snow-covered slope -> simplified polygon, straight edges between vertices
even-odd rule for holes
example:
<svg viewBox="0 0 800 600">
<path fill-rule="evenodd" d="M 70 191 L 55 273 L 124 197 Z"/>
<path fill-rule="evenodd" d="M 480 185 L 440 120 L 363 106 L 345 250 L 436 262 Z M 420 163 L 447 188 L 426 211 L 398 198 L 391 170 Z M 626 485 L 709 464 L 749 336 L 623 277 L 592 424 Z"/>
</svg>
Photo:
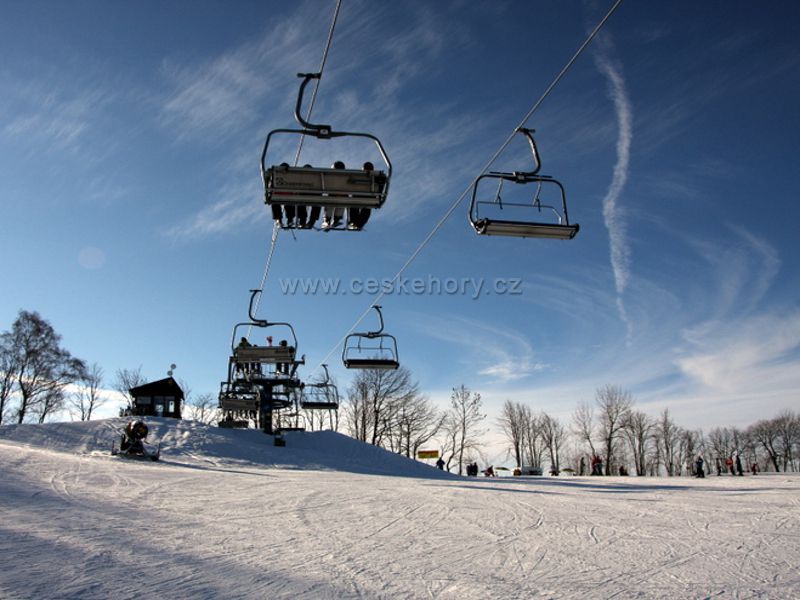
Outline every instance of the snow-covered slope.
<svg viewBox="0 0 800 600">
<path fill-rule="evenodd" d="M 144 418 L 149 430 L 147 442 L 153 444 L 160 443 L 162 461 L 178 463 L 214 465 L 219 464 L 289 469 L 346 471 L 365 474 L 388 474 L 407 477 L 448 478 L 455 477 L 430 466 L 355 440 L 345 435 L 330 431 L 308 432 L 288 432 L 283 434 L 288 446 L 276 448 L 272 437 L 255 430 L 235 430 L 210 427 L 195 421 L 160 418 Z M 119 446 L 119 437 L 129 419 L 117 418 L 97 421 L 57 423 L 38 425 L 13 425 L 0 428 L 0 439 L 56 451 L 82 455 L 107 455 L 114 440 Z"/>
<path fill-rule="evenodd" d="M 153 439 L 163 441 L 163 462 L 133 461 L 109 457 L 108 448 L 124 421 L 0 427 L 0 598 L 138 599 L 297 598 L 456 598 L 460 600 L 495 598 L 800 598 L 800 479 L 791 475 L 689 479 L 591 478 L 468 479 L 452 476 L 332 433 L 288 433 L 286 448 L 273 447 L 271 438 L 257 432 L 227 431 L 188 422 L 149 420 Z"/>
</svg>

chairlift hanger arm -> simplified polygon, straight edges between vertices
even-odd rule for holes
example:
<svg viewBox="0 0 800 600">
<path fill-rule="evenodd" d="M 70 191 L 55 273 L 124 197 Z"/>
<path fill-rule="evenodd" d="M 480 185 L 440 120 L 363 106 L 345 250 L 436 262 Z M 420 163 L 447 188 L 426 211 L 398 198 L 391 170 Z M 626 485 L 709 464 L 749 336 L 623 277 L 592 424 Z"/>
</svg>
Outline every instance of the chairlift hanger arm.
<svg viewBox="0 0 800 600">
<path fill-rule="evenodd" d="M 533 134 L 535 130 L 523 127 L 519 127 L 517 130 L 518 133 L 522 133 L 528 141 L 532 154 L 535 166 L 532 171 L 514 173 L 515 175 L 526 176 L 532 176 L 537 174 L 541 168 L 541 164 L 537 147 L 532 134 Z"/>
<path fill-rule="evenodd" d="M 262 328 L 266 328 L 276 326 L 284 326 L 289 329 L 292 339 L 292 347 L 297 348 L 297 340 L 295 331 L 292 325 L 286 322 L 270 322 L 265 319 L 257 319 L 254 314 L 255 309 L 254 304 L 256 299 L 261 292 L 259 289 L 251 289 L 251 294 L 248 311 L 248 316 L 251 321 L 238 323 L 234 327 L 232 337 L 231 346 L 232 354 L 235 353 L 237 338 L 237 331 L 239 327 L 245 326 Z"/>
<path fill-rule="evenodd" d="M 379 329 L 376 331 L 367 333 L 368 337 L 372 338 L 381 336 L 384 328 L 384 321 L 381 310 L 381 306 L 377 305 L 373 305 L 373 309 L 374 308 L 378 314 L 380 325 Z"/>
<path fill-rule="evenodd" d="M 299 73 L 298 76 L 303 78 L 299 89 L 294 118 L 304 129 L 277 129 L 270 132 L 267 137 L 261 156 L 261 165 L 262 177 L 266 183 L 266 159 L 269 143 L 274 133 L 286 133 L 313 136 L 322 139 L 327 139 L 346 136 L 367 138 L 374 142 L 387 168 L 387 177 L 391 180 L 392 165 L 382 144 L 376 136 L 367 133 L 353 132 L 333 131 L 330 125 L 309 123 L 301 114 L 304 90 L 309 81 L 321 78 L 321 73 Z"/>
<path fill-rule="evenodd" d="M 249 304 L 248 315 L 250 319 L 253 324 L 264 324 L 258 326 L 267 326 L 268 324 L 266 320 L 261 319 L 257 319 L 254 315 L 254 303 L 256 299 L 262 292 L 260 289 L 250 289 L 251 295 Z"/>
<path fill-rule="evenodd" d="M 304 119 L 301 114 L 304 93 L 306 85 L 312 80 L 321 80 L 321 73 L 298 73 L 297 76 L 303 78 L 299 90 L 295 110 L 295 119 L 304 129 L 315 133 L 310 133 L 322 138 L 331 137 L 331 125 L 313 124 Z"/>
<path fill-rule="evenodd" d="M 383 333 L 383 314 L 381 311 L 381 307 L 376 304 L 372 306 L 378 314 L 378 320 L 381 325 L 376 331 L 368 331 L 361 333 L 354 333 L 353 335 L 357 336 L 360 338 L 366 338 L 371 340 L 376 338 L 383 337 L 387 336 L 388 334 Z"/>
<path fill-rule="evenodd" d="M 320 365 L 323 369 L 325 374 L 325 378 L 323 382 L 322 383 L 326 385 L 330 383 L 330 377 L 327 364 L 324 363 Z"/>
</svg>

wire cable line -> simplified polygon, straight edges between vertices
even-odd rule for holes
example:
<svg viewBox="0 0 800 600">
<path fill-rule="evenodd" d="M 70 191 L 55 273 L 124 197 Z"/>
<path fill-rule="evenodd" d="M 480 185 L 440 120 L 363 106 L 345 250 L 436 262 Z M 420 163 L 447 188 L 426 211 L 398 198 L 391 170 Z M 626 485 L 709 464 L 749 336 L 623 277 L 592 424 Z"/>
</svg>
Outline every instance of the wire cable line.
<svg viewBox="0 0 800 600">
<path fill-rule="evenodd" d="M 341 6 L 342 0 L 337 0 L 333 16 L 319 69 L 320 76 L 316 81 L 305 120 L 310 120 L 326 63 L 332 45 L 333 37 Z M 280 229 L 277 221 L 274 221 L 269 252 L 266 259 L 265 266 L 259 287 L 259 293 L 255 301 L 253 315 L 257 314 L 263 292 L 271 267 L 273 257 L 276 247 Z M 295 156 L 294 161 L 294 166 L 298 165 L 305 136 L 301 136 Z M 252 326 L 248 328 L 247 336 L 249 337 L 252 330 Z"/>
<path fill-rule="evenodd" d="M 329 351 L 314 371 L 320 368 L 321 364 L 326 363 L 331 356 L 370 312 L 373 304 L 378 304 L 386 294 L 386 290 L 390 288 L 414 261 L 424 248 L 437 233 L 463 201 L 479 177 L 485 174 L 514 138 L 519 128 L 524 127 L 527 122 L 566 74 L 620 5 L 623 0 L 616 0 L 610 9 L 600 21 L 536 102 L 484 166 L 479 175 L 474 178 L 408 258 L 387 285 L 382 286 L 383 290 L 370 302 L 370 306 L 362 313 L 350 328 Z"/>
</svg>

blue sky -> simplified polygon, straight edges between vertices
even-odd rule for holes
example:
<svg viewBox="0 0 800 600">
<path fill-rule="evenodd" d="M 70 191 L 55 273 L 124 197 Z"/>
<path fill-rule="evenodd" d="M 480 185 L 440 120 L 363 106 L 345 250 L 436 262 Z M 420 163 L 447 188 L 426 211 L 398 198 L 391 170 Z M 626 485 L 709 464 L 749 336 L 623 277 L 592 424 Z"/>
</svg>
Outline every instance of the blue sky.
<svg viewBox="0 0 800 600">
<path fill-rule="evenodd" d="M 463 383 L 482 394 L 491 417 L 507 397 L 564 416 L 607 382 L 630 389 L 639 406 L 654 414 L 667 405 L 685 426 L 741 425 L 798 405 L 800 331 L 797 224 L 800 214 L 794 177 L 800 126 L 800 6 L 793 2 L 660 3 L 625 1 L 597 39 L 526 124 L 535 129 L 545 174 L 557 177 L 566 187 L 571 217 L 582 229 L 572 242 L 477 237 L 468 226 L 466 199 L 404 274 L 407 279 L 521 280 L 521 294 L 390 294 L 382 299 L 388 329 L 398 337 L 401 359 L 431 398 L 445 402 L 452 387 Z M 0 328 L 7 329 L 20 309 L 37 310 L 57 328 L 71 352 L 112 372 L 141 365 L 146 376 L 157 379 L 174 362 L 194 393 L 215 392 L 225 375 L 232 325 L 246 317 L 248 290 L 259 285 L 271 230 L 257 169 L 264 138 L 274 128 L 291 126 L 299 73 L 318 69 L 335 2 L 236 2 L 5 2 L 0 20 L 0 251 L 3 261 Z M 259 315 L 294 324 L 310 373 L 370 305 L 369 295 L 282 295 L 280 282 L 292 278 L 391 278 L 537 100 L 611 4 L 595 2 L 344 2 L 313 117 L 340 130 L 368 132 L 380 137 L 396 168 L 388 201 L 361 234 L 302 232 L 280 236 Z M 301 162 L 360 161 L 368 148 L 328 141 L 307 144 Z M 525 167 L 530 159 L 522 139 L 513 141 L 492 168 L 506 171 Z M 342 385 L 349 380 L 336 351 L 329 362 Z M 294 140 L 275 149 L 292 160 Z M 372 315 L 358 329 L 372 328 Z"/>
</svg>

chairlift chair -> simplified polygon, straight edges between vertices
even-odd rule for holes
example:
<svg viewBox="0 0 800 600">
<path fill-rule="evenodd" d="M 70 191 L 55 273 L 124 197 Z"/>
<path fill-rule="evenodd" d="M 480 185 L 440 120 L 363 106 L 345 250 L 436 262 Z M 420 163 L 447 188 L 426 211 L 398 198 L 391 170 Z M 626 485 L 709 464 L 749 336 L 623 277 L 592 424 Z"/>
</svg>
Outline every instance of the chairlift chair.
<svg viewBox="0 0 800 600">
<path fill-rule="evenodd" d="M 265 191 L 265 202 L 268 206 L 277 208 L 279 215 L 280 207 L 290 207 L 294 210 L 300 207 L 326 207 L 347 209 L 351 211 L 359 211 L 380 208 L 386 200 L 392 171 L 392 165 L 380 140 L 372 134 L 353 132 L 333 131 L 330 125 L 313 124 L 305 120 L 300 114 L 306 85 L 312 80 L 320 78 L 320 73 L 297 74 L 302 78 L 295 110 L 295 118 L 303 129 L 275 129 L 268 134 L 261 156 L 261 173 Z M 386 166 L 386 171 L 368 168 L 371 163 L 365 163 L 364 169 L 344 169 L 315 167 L 308 165 L 300 167 L 285 163 L 267 167 L 267 157 L 269 146 L 275 134 L 293 134 L 321 139 L 332 139 L 346 136 L 365 138 L 374 142 Z M 283 219 L 278 219 L 283 229 L 310 229 L 311 225 L 288 221 L 284 224 Z M 357 230 L 361 228 L 343 225 L 324 229 Z"/>
<path fill-rule="evenodd" d="M 399 363 L 396 338 L 389 334 L 383 333 L 384 323 L 380 307 L 376 305 L 372 307 L 378 312 L 380 328 L 375 332 L 357 333 L 349 334 L 345 339 L 342 358 L 345 367 L 349 369 L 368 369 L 393 370 L 399 368 Z"/>
<path fill-rule="evenodd" d="M 231 345 L 231 357 L 229 363 L 229 381 L 242 380 L 254 381 L 258 379 L 278 379 L 291 378 L 294 374 L 297 364 L 303 362 L 297 360 L 297 339 L 293 326 L 286 322 L 269 322 L 263 319 L 256 319 L 254 315 L 254 301 L 261 290 L 251 290 L 251 296 L 248 314 L 251 321 L 235 324 L 233 331 Z M 276 345 L 252 345 L 245 339 L 246 343 L 237 343 L 238 335 L 238 329 L 243 326 L 256 327 L 263 329 L 275 327 L 281 327 L 287 332 L 290 339 Z"/>
<path fill-rule="evenodd" d="M 329 372 L 326 364 L 322 364 L 325 374 L 325 379 L 321 382 L 310 384 L 306 384 L 301 391 L 300 400 L 300 408 L 307 410 L 337 410 L 339 406 L 339 398 L 337 386 L 330 381 Z"/>
<path fill-rule="evenodd" d="M 233 383 L 225 381 L 221 383 L 221 387 L 219 395 L 219 408 L 226 413 L 245 411 L 257 411 L 258 407 L 258 395 L 254 388 L 246 388 L 239 382 Z"/>
<path fill-rule="evenodd" d="M 531 130 L 526 128 L 519 128 L 517 132 L 524 135 L 529 143 L 534 161 L 534 170 L 525 172 L 490 172 L 480 175 L 473 186 L 469 217 L 470 222 L 478 235 L 543 238 L 567 240 L 575 237 L 579 230 L 579 224 L 570 224 L 567 210 L 566 195 L 563 185 L 552 177 L 538 174 L 541 166 L 538 151 Z M 519 184 L 535 184 L 535 192 L 531 204 L 503 202 L 501 195 L 504 181 Z M 490 201 L 478 200 L 481 181 L 498 180 L 497 190 L 494 199 Z M 505 208 L 522 209 L 522 214 L 537 215 L 536 218 L 516 219 L 500 219 L 495 216 Z M 543 191 L 550 200 L 544 200 L 555 204 L 547 204 L 542 202 Z M 549 220 L 538 216 L 542 213 L 552 215 Z"/>
</svg>

